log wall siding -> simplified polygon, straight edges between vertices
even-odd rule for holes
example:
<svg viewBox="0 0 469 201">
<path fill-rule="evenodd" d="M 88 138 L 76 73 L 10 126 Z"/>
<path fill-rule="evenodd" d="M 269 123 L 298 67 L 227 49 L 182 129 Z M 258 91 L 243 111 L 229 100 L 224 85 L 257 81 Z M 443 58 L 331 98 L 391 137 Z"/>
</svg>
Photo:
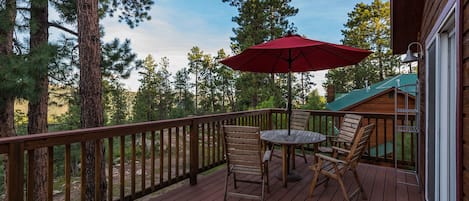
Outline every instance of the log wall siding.
<svg viewBox="0 0 469 201">
<path fill-rule="evenodd" d="M 425 2 L 422 19 L 422 22 L 419 35 L 419 41 L 423 46 L 424 52 L 429 44 L 425 44 L 425 41 L 431 32 L 437 20 L 444 8 L 448 1 L 449 0 L 427 0 Z M 425 134 L 426 132 L 426 112 L 425 108 L 426 106 L 425 102 L 426 92 L 426 69 L 425 62 L 419 62 L 418 73 L 420 84 L 420 118 L 420 133 Z M 420 168 L 420 175 L 425 175 L 425 157 L 426 139 L 421 137 L 420 148 L 420 158 L 421 158 L 419 166 Z M 425 176 L 420 176 L 421 184 L 425 184 Z"/>
<path fill-rule="evenodd" d="M 463 24 L 462 31 L 462 40 L 463 44 L 462 51 L 462 71 L 461 69 L 462 77 L 462 86 L 463 94 L 461 95 L 462 101 L 463 110 L 462 119 L 463 117 L 462 126 L 463 124 L 462 131 L 463 134 L 462 139 L 462 174 L 463 178 L 462 187 L 462 200 L 469 200 L 469 143 L 468 145 L 469 139 L 469 1 L 467 0 L 462 1 L 462 15 L 463 19 L 461 19 Z"/>
</svg>

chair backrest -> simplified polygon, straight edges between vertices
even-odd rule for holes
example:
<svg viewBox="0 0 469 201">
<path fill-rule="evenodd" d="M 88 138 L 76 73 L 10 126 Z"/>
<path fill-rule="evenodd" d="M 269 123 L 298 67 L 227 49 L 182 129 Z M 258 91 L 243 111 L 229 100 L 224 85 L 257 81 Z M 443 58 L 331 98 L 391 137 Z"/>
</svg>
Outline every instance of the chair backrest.
<svg viewBox="0 0 469 201">
<path fill-rule="evenodd" d="M 262 171 L 262 160 L 261 149 L 260 130 L 258 127 L 240 126 L 236 126 L 226 125 L 223 126 L 226 157 L 228 167 L 235 171 L 241 169 L 243 173 L 250 174 L 260 174 Z"/>
<path fill-rule="evenodd" d="M 294 130 L 307 130 L 307 125 L 309 118 L 310 114 L 309 112 L 299 111 L 292 111 L 291 119 L 291 123 L 290 128 Z"/>
<path fill-rule="evenodd" d="M 364 152 L 369 140 L 371 133 L 374 129 L 375 128 L 375 124 L 369 124 L 369 125 L 361 127 L 355 138 L 353 142 L 349 153 L 347 157 L 346 156 L 346 160 L 353 168 L 357 165 L 359 160 Z"/>
<path fill-rule="evenodd" d="M 337 137 L 337 140 L 343 142 L 349 142 L 351 143 L 354 139 L 359 127 L 360 127 L 362 116 L 354 114 L 346 114 L 343 118 L 342 124 L 341 124 L 339 133 Z"/>
</svg>

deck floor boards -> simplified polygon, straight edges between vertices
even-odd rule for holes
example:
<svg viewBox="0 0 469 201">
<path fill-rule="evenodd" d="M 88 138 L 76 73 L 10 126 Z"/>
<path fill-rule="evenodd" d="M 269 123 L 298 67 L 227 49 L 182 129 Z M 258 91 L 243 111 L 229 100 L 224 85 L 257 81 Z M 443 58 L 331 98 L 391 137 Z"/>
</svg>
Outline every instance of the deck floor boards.
<svg viewBox="0 0 469 201">
<path fill-rule="evenodd" d="M 407 175 L 392 168 L 360 163 L 358 169 L 359 177 L 364 187 L 368 200 L 375 201 L 379 201 L 383 200 L 390 201 L 415 201 L 424 200 L 422 195 L 417 187 L 396 183 L 400 181 L 414 182 L 415 180 L 411 175 Z M 332 201 L 340 201 L 344 200 L 342 193 L 338 184 L 335 180 L 330 180 L 327 187 L 323 184 L 317 186 L 312 197 L 308 197 L 309 190 L 312 177 L 312 172 L 309 168 L 309 164 L 305 164 L 302 158 L 297 157 L 296 162 L 296 173 L 303 176 L 303 179 L 297 182 L 289 182 L 287 188 L 283 187 L 281 182 L 277 177 L 281 167 L 281 163 L 280 159 L 274 157 L 269 165 L 270 193 L 266 193 L 266 200 L 280 200 L 288 201 L 292 200 L 299 201 L 309 200 Z M 223 200 L 226 169 L 222 168 L 206 176 L 200 176 L 197 185 L 191 186 L 186 183 L 177 188 L 162 194 L 155 196 L 150 195 L 141 200 L 155 201 L 184 200 L 206 201 L 209 200 Z M 260 185 L 253 184 L 239 183 L 238 188 L 244 192 L 256 193 L 260 194 Z M 353 178 L 353 174 L 349 171 L 344 178 L 344 182 L 349 193 L 358 186 Z M 245 201 L 245 199 L 240 199 L 229 197 L 228 200 Z M 233 182 L 229 182 L 229 188 L 233 187 Z M 359 195 L 355 200 L 361 200 L 361 196 Z"/>
</svg>

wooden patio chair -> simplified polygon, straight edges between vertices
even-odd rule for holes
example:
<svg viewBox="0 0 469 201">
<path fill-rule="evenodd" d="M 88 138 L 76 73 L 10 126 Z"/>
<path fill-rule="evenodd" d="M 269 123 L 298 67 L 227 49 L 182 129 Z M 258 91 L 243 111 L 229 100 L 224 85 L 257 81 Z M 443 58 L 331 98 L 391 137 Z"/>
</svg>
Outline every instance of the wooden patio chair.
<svg viewBox="0 0 469 201">
<path fill-rule="evenodd" d="M 269 192 L 268 161 L 270 157 L 270 151 L 267 151 L 263 154 L 260 137 L 260 130 L 258 127 L 238 126 L 232 126 L 224 125 L 223 130 L 224 136 L 225 154 L 227 162 L 227 173 L 225 183 L 225 187 L 224 200 L 226 200 L 228 196 L 234 196 L 243 198 L 264 200 L 265 185 L 267 185 L 267 191 Z M 232 176 L 234 183 L 234 189 L 238 188 L 237 182 L 243 182 L 261 184 L 261 195 L 244 194 L 239 192 L 230 192 L 228 189 L 228 183 L 231 176 Z M 251 176 L 245 179 L 239 179 L 238 175 Z"/>
<path fill-rule="evenodd" d="M 291 123 L 290 128 L 293 130 L 306 130 L 310 114 L 309 112 L 299 111 L 294 111 L 296 110 L 292 111 L 291 119 Z M 300 148 L 302 154 L 297 156 L 302 156 L 306 164 L 307 162 L 307 160 L 303 145 L 298 145 L 297 148 Z M 271 157 L 273 155 L 274 147 L 275 143 L 274 145 L 273 143 L 270 150 L 272 150 L 272 154 Z M 295 154 L 296 156 L 296 153 L 292 153 Z"/>
<path fill-rule="evenodd" d="M 350 148 L 350 145 L 354 139 L 360 125 L 361 124 L 362 116 L 354 114 L 345 114 L 345 115 L 342 122 L 340 126 L 339 133 L 336 135 L 328 135 L 326 136 L 331 145 L 330 147 L 326 146 L 321 146 L 318 148 L 320 153 L 332 153 L 333 149 L 331 148 L 334 146 L 347 149 Z"/>
<path fill-rule="evenodd" d="M 360 191 L 363 199 L 366 200 L 367 198 L 362 185 L 359 180 L 359 178 L 356 169 L 359 161 L 366 147 L 370 137 L 370 135 L 376 124 L 370 124 L 365 126 L 360 129 L 353 142 L 350 149 L 345 149 L 333 146 L 333 155 L 329 156 L 321 154 L 314 154 L 319 158 L 318 163 L 310 167 L 314 173 L 312 181 L 310 188 L 309 195 L 311 197 L 313 193 L 315 188 L 318 184 L 319 174 L 326 176 L 320 183 L 326 182 L 326 186 L 330 178 L 337 180 L 340 186 L 342 192 L 346 200 L 348 201 L 356 195 Z M 355 179 L 359 187 L 355 190 L 349 196 L 343 182 L 343 177 L 348 170 L 352 171 Z M 339 151 L 348 154 L 344 159 L 338 159 Z"/>
</svg>

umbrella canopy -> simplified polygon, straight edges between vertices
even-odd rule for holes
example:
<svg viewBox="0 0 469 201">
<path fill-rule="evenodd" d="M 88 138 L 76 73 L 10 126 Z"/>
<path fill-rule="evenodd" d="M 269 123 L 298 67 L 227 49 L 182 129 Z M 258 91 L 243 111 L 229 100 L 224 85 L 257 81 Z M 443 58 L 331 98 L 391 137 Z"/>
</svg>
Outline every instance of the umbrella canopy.
<svg viewBox="0 0 469 201">
<path fill-rule="evenodd" d="M 220 62 L 236 70 L 253 72 L 272 73 L 304 72 L 309 71 L 321 70 L 356 64 L 368 56 L 371 52 L 367 50 L 340 45 L 319 41 L 312 40 L 296 35 L 289 35 L 284 37 L 250 47 L 241 53 L 223 60 Z"/>
<path fill-rule="evenodd" d="M 265 73 L 288 73 L 288 104 L 287 108 L 288 118 L 288 129 L 290 134 L 291 98 L 291 72 L 301 72 L 321 70 L 356 64 L 371 54 L 371 51 L 351 47 L 347 46 L 312 40 L 296 35 L 289 35 L 284 37 L 250 47 L 239 54 L 220 61 L 222 63 L 236 70 Z"/>
</svg>

